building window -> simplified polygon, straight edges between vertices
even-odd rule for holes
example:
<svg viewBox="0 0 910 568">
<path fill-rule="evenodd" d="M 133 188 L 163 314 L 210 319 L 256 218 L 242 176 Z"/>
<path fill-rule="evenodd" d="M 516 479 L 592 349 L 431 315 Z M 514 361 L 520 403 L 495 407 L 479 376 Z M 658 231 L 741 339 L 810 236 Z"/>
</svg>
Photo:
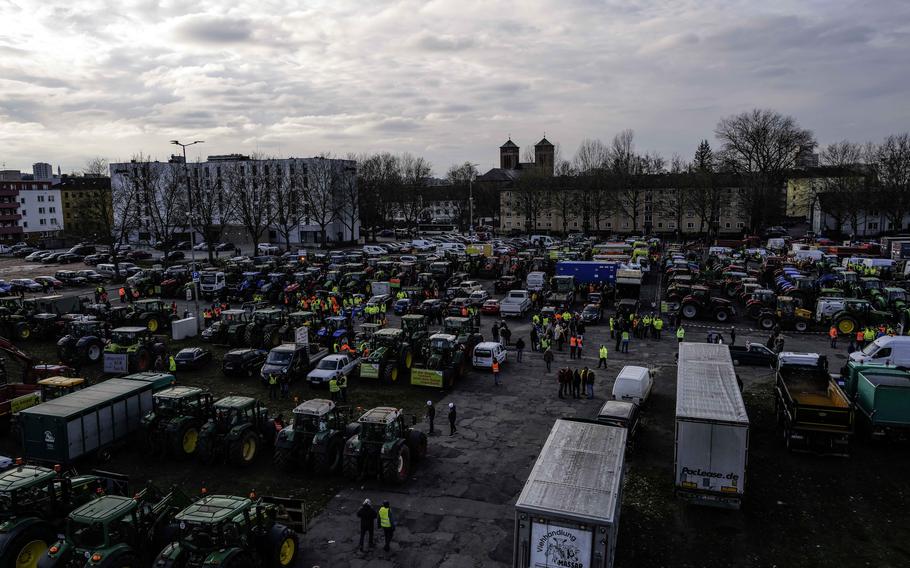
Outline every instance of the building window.
<svg viewBox="0 0 910 568">
<path fill-rule="evenodd" d="M 726 224 L 725 222 L 725 228 L 727 228 L 727 229 L 731 228 L 731 223 L 727 222 Z"/>
<path fill-rule="evenodd" d="M 737 222 L 737 228 L 744 228 L 744 222 L 740 221 L 741 222 Z"/>
<path fill-rule="evenodd" d="M 53 225 L 57 225 L 57 222 L 56 218 L 51 218 L 51 224 Z"/>
<path fill-rule="evenodd" d="M 687 225 L 687 229 L 693 229 L 694 227 L 694 223 L 690 222 L 688 222 Z"/>
<path fill-rule="evenodd" d="M 48 201 L 50 202 L 54 202 L 54 195 L 49 195 L 48 197 Z"/>
<path fill-rule="evenodd" d="M 38 210 L 39 214 L 44 214 L 45 212 L 45 208 L 40 206 Z"/>
<path fill-rule="evenodd" d="M 27 221 L 24 221 L 23 223 L 23 227 L 26 228 L 28 227 L 28 225 Z"/>
<path fill-rule="evenodd" d="M 658 222 L 657 225 L 658 228 L 663 228 L 663 224 L 662 222 Z"/>
<path fill-rule="evenodd" d="M 46 220 L 45 218 L 41 218 L 39 224 L 42 225 L 46 225 Z"/>
<path fill-rule="evenodd" d="M 870 222 L 868 223 L 867 224 L 867 229 L 870 230 L 878 230 L 879 226 L 879 222 Z"/>
<path fill-rule="evenodd" d="M 54 213 L 56 212 L 56 208 L 54 207 L 50 207 L 49 209 L 49 213 Z"/>
<path fill-rule="evenodd" d="M 27 216 L 27 210 L 23 209 L 21 212 L 21 213 L 23 216 Z"/>
<path fill-rule="evenodd" d="M 38 197 L 37 195 L 37 201 L 40 202 L 44 202 L 44 200 L 45 200 L 43 195 L 39 195 Z"/>
</svg>

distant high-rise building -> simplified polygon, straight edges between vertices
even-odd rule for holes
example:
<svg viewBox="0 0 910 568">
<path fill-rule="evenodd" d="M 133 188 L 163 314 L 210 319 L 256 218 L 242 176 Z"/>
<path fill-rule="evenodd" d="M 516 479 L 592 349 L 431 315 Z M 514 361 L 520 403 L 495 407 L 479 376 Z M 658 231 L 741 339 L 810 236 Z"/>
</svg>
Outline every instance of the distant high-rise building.
<svg viewBox="0 0 910 568">
<path fill-rule="evenodd" d="M 52 166 L 48 163 L 34 163 L 33 166 L 33 179 L 37 181 L 49 181 L 53 179 L 53 170 Z"/>
</svg>

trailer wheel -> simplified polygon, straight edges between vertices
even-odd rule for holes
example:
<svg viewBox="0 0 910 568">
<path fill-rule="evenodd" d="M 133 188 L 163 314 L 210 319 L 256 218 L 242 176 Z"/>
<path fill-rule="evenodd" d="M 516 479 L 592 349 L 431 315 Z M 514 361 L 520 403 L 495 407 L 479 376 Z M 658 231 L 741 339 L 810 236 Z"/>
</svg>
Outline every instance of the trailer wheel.
<svg viewBox="0 0 910 568">
<path fill-rule="evenodd" d="M 797 321 L 794 326 L 796 331 L 801 332 L 805 332 L 808 328 L 808 323 L 804 321 Z"/>
</svg>

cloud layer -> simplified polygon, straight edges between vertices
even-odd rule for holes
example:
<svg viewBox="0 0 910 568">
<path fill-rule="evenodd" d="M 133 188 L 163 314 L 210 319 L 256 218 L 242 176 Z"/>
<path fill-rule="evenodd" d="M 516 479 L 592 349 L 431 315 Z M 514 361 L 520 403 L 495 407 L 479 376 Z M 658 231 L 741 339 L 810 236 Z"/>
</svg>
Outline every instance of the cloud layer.
<svg viewBox="0 0 910 568">
<path fill-rule="evenodd" d="M 585 137 L 609 138 L 624 127 L 636 130 L 638 147 L 690 156 L 700 138 L 710 138 L 718 118 L 760 105 L 790 114 L 816 133 L 820 141 L 877 139 L 910 125 L 906 52 L 910 37 L 910 4 L 902 0 L 853 1 L 641 0 L 575 0 L 504 3 L 475 0 L 281 1 L 232 2 L 122 1 L 77 0 L 39 3 L 29 0 L 0 0 L 0 135 L 0 163 L 27 170 L 34 161 L 48 161 L 75 170 L 95 154 L 120 161 L 139 151 L 165 159 L 172 138 L 205 139 L 202 154 L 257 151 L 282 156 L 388 150 L 426 155 L 440 174 L 452 163 L 470 160 L 485 168 L 498 162 L 497 147 L 509 136 L 526 147 L 545 134 L 569 156 Z"/>
</svg>

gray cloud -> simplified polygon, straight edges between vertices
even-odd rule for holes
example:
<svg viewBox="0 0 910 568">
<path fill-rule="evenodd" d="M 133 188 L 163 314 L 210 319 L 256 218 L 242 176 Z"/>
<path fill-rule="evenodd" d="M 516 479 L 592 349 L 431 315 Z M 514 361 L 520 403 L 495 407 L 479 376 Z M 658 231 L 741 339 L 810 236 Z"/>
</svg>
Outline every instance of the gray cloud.
<svg viewBox="0 0 910 568">
<path fill-rule="evenodd" d="M 252 26 L 250 21 L 245 19 L 239 19 L 217 16 L 203 16 L 192 16 L 179 23 L 175 29 L 175 33 L 178 38 L 186 41 L 213 44 L 229 44 L 248 41 L 252 35 Z"/>
<path fill-rule="evenodd" d="M 447 35 L 436 35 L 429 33 L 423 33 L 416 40 L 415 45 L 420 48 L 430 51 L 461 51 L 475 46 L 475 40 L 470 37 L 458 37 Z"/>
</svg>

